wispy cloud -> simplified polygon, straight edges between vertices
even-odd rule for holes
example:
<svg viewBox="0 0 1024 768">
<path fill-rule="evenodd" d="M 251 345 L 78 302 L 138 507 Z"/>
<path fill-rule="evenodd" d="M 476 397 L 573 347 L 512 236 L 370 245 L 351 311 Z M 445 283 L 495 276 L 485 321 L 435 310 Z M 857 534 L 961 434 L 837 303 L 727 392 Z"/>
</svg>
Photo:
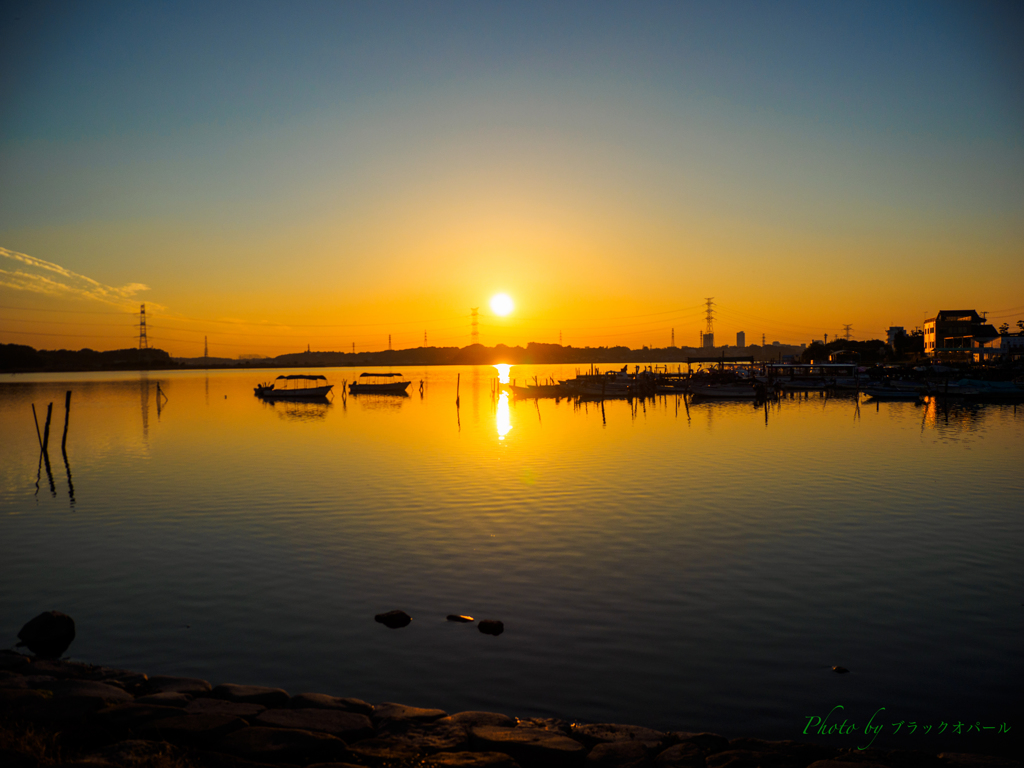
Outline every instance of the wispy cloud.
<svg viewBox="0 0 1024 768">
<path fill-rule="evenodd" d="M 0 286 L 62 298 L 90 299 L 120 308 L 135 310 L 134 296 L 150 288 L 142 283 L 130 283 L 121 287 L 109 286 L 48 261 L 0 247 L 0 256 L 17 263 L 10 270 L 0 268 Z M 152 304 L 154 309 L 162 309 L 159 305 Z"/>
</svg>

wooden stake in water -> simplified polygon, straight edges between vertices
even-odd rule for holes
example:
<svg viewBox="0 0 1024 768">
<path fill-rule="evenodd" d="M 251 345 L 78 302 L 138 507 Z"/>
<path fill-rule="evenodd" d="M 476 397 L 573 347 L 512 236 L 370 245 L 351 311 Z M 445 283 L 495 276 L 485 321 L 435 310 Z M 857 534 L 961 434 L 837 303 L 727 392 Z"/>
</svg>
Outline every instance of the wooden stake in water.
<svg viewBox="0 0 1024 768">
<path fill-rule="evenodd" d="M 459 406 L 460 402 L 459 394 L 461 374 L 457 374 L 457 392 L 456 403 L 457 407 Z"/>
<path fill-rule="evenodd" d="M 65 409 L 65 422 L 62 439 L 62 452 L 66 452 L 66 443 L 69 423 L 70 405 L 72 392 L 70 390 L 66 392 Z"/>
<path fill-rule="evenodd" d="M 53 404 L 51 402 L 48 406 L 47 415 L 44 430 L 42 448 L 44 455 L 47 451 L 49 432 L 51 421 Z"/>
<path fill-rule="evenodd" d="M 43 447 L 42 439 L 38 423 L 38 420 L 34 403 L 31 405 L 36 429 L 37 433 L 37 438 L 41 451 Z"/>
</svg>

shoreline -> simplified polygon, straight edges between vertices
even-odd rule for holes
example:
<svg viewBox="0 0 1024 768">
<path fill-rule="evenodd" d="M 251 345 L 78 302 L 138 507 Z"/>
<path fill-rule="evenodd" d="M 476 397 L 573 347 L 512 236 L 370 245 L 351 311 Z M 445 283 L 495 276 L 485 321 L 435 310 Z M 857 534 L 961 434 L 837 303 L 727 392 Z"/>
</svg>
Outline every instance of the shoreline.
<svg viewBox="0 0 1024 768">
<path fill-rule="evenodd" d="M 855 768 L 1023 768 L 1009 748 L 986 754 L 852 748 L 799 742 L 725 737 L 719 734 L 655 730 L 636 725 L 576 723 L 552 718 L 519 718 L 497 713 L 475 712 L 452 713 L 388 702 L 373 705 L 361 700 L 316 693 L 290 694 L 282 689 L 226 683 L 214 686 L 202 679 L 147 674 L 71 661 L 38 658 L 7 650 L 0 652 L 0 764 L 14 768 L 61 765 L 97 768 L 256 768 L 268 765 L 284 766 L 341 765 L 389 768 L 458 766 L 464 768 Z"/>
</svg>

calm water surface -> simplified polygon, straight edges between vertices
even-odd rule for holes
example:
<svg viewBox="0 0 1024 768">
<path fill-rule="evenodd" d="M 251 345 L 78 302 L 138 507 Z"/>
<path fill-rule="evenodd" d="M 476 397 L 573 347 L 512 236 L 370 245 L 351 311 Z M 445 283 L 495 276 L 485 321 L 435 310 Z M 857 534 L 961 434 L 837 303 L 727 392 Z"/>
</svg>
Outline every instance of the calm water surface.
<svg viewBox="0 0 1024 768">
<path fill-rule="evenodd" d="M 1024 410 L 1010 406 L 952 407 L 808 397 L 757 408 L 749 404 L 689 404 L 672 396 L 640 404 L 513 401 L 493 394 L 493 367 L 400 369 L 414 381 L 408 398 L 336 396 L 330 405 L 265 403 L 252 397 L 253 384 L 278 372 L 173 372 L 4 376 L 0 383 L 0 645 L 12 644 L 22 623 L 44 609 L 62 609 L 78 622 L 72 658 L 146 671 L 266 685 L 459 710 L 471 709 L 804 741 L 807 718 L 839 706 L 859 726 L 881 707 L 885 728 L 875 747 L 976 750 L 1011 737 L 996 731 L 936 735 L 940 723 L 1007 724 L 1020 731 L 1024 621 Z M 31 409 L 55 405 L 49 454 L 53 488 L 39 455 Z M 507 631 L 497 639 L 443 619 L 449 612 L 504 620 Z M 410 627 L 395 632 L 373 622 L 373 615 L 397 607 L 415 617 Z M 60 450 L 64 391 L 73 393 L 66 466 Z M 514 378 L 573 375 L 570 367 L 517 367 Z M 930 735 L 891 732 L 900 720 L 935 726 Z M 336 388 L 359 371 L 328 369 Z M 865 740 L 844 736 L 833 743 L 859 747 Z"/>
</svg>

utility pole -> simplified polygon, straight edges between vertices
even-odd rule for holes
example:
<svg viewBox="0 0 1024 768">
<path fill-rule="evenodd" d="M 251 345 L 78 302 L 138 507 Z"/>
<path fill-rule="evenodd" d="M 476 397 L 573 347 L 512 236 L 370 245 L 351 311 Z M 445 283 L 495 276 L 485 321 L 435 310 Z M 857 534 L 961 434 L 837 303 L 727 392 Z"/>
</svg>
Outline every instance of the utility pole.
<svg viewBox="0 0 1024 768">
<path fill-rule="evenodd" d="M 707 310 L 706 308 L 706 329 L 702 337 L 702 345 L 706 348 L 714 348 L 713 311 L 713 296 L 706 299 Z"/>
<path fill-rule="evenodd" d="M 561 347 L 562 343 L 562 331 L 560 331 L 559 334 L 559 344 Z"/>
<path fill-rule="evenodd" d="M 209 357 L 208 350 L 208 337 L 204 335 L 204 358 L 208 358 Z"/>
<path fill-rule="evenodd" d="M 479 307 L 471 308 L 471 343 L 474 344 L 479 343 L 479 324 L 478 315 Z"/>
<path fill-rule="evenodd" d="M 764 332 L 762 335 L 762 347 L 764 347 L 766 342 L 766 338 Z"/>
<path fill-rule="evenodd" d="M 852 326 L 851 324 L 846 324 L 843 326 L 845 333 L 845 338 L 848 342 L 850 339 L 850 337 Z"/>
<path fill-rule="evenodd" d="M 148 344 L 147 329 L 145 303 L 141 305 L 140 315 L 139 332 L 139 349 L 141 350 L 148 349 Z"/>
</svg>

